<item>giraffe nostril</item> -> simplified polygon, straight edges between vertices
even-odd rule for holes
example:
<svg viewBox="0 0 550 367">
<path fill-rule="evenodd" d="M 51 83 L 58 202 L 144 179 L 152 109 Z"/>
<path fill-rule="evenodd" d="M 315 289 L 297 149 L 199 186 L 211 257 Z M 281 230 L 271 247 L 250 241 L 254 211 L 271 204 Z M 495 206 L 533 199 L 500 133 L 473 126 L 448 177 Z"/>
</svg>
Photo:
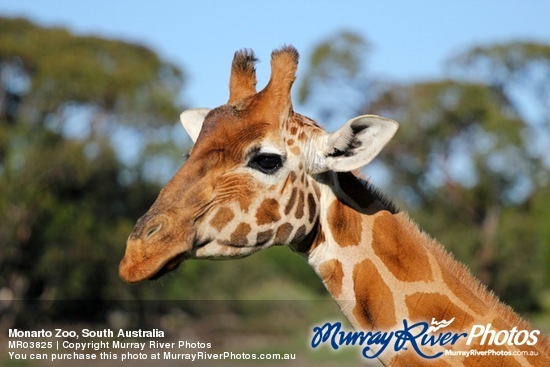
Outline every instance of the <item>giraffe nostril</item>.
<svg viewBox="0 0 550 367">
<path fill-rule="evenodd" d="M 150 226 L 145 232 L 145 234 L 144 239 L 147 240 L 148 239 L 156 233 L 162 228 L 162 223 L 161 223 Z"/>
</svg>

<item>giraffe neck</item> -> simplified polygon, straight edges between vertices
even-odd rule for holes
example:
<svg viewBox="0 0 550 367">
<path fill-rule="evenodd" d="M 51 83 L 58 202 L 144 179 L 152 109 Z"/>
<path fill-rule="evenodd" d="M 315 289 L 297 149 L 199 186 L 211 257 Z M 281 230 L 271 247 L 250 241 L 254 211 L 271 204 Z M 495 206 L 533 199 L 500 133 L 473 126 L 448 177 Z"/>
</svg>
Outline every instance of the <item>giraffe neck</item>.
<svg viewBox="0 0 550 367">
<path fill-rule="evenodd" d="M 403 329 L 403 320 L 410 322 L 430 322 L 432 318 L 438 321 L 454 319 L 451 329 L 457 332 L 469 331 L 473 325 L 490 323 L 493 330 L 531 330 L 529 325 L 518 316 L 508 307 L 502 304 L 473 277 L 464 266 L 456 261 L 437 243 L 414 224 L 405 213 L 399 212 L 373 188 L 365 185 L 350 173 L 332 174 L 321 179 L 320 222 L 314 238 L 306 250 L 308 261 L 318 274 L 348 320 L 355 329 L 387 331 Z M 384 353 L 381 362 L 392 366 L 409 365 L 426 365 L 426 360 L 418 360 L 418 354 L 408 353 Z M 497 356 L 492 359 L 488 357 L 479 360 L 480 365 L 512 365 L 522 366 L 539 365 L 533 357 L 518 356 L 513 358 Z M 538 342 L 535 347 L 507 345 L 496 347 L 502 349 L 538 351 L 539 357 L 548 356 L 548 340 L 542 335 L 538 335 Z M 454 356 L 449 358 L 451 365 L 476 365 L 469 360 Z M 472 349 L 472 345 L 466 346 L 463 338 L 463 350 Z M 437 359 L 441 365 L 446 365 L 443 357 Z M 489 347 L 478 345 L 477 350 Z M 350 197 L 361 198 L 354 201 Z"/>
</svg>

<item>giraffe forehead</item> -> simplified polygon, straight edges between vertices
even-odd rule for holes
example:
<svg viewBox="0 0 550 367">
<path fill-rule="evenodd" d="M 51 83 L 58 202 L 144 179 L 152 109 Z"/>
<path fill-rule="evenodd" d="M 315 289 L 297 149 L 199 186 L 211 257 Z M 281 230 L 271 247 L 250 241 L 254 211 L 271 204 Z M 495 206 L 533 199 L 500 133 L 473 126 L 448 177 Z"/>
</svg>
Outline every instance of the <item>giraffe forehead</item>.
<svg viewBox="0 0 550 367">
<path fill-rule="evenodd" d="M 238 119 L 230 118 L 226 120 L 218 119 L 205 124 L 191 152 L 191 156 L 207 160 L 210 159 L 213 152 L 219 152 L 222 156 L 223 160 L 232 161 L 241 161 L 248 155 L 254 152 L 266 151 L 272 153 L 282 151 L 278 142 L 278 132 L 269 122 L 245 122 Z"/>
<path fill-rule="evenodd" d="M 292 112 L 286 116 L 281 116 L 273 113 L 264 107 L 261 100 L 255 95 L 243 102 L 239 108 L 228 105 L 221 106 L 211 111 L 206 117 L 192 153 L 196 155 L 200 154 L 208 157 L 213 150 L 220 152 L 230 161 L 241 161 L 253 153 L 277 154 L 283 156 L 291 155 L 297 158 L 303 153 L 311 150 L 312 137 L 324 133 L 323 129 L 312 120 L 302 115 Z"/>
</svg>

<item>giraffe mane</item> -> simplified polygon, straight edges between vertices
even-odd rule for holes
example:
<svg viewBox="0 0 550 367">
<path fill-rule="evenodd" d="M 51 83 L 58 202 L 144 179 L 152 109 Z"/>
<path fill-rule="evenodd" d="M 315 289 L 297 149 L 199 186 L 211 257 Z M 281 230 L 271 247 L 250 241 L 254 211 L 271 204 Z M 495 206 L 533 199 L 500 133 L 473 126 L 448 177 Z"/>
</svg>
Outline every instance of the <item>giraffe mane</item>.
<svg viewBox="0 0 550 367">
<path fill-rule="evenodd" d="M 393 214 L 399 213 L 401 211 L 399 207 L 392 201 L 390 197 L 383 192 L 380 188 L 373 183 L 367 179 L 357 176 L 358 181 L 362 184 L 365 189 L 376 199 L 382 203 L 386 210 Z"/>
<path fill-rule="evenodd" d="M 472 292 L 476 296 L 486 305 L 497 314 L 501 316 L 503 320 L 511 325 L 516 326 L 520 329 L 532 329 L 531 324 L 519 315 L 509 306 L 501 301 L 494 292 L 490 290 L 475 277 L 471 273 L 467 266 L 457 260 L 454 255 L 450 252 L 430 235 L 418 227 L 418 225 L 409 218 L 408 224 L 412 229 L 420 232 L 427 239 L 423 244 L 429 252 L 435 256 L 440 262 L 441 266 L 445 269 L 460 282 L 466 285 Z M 550 355 L 550 340 L 545 335 L 541 333 L 538 346 L 541 352 Z"/>
</svg>

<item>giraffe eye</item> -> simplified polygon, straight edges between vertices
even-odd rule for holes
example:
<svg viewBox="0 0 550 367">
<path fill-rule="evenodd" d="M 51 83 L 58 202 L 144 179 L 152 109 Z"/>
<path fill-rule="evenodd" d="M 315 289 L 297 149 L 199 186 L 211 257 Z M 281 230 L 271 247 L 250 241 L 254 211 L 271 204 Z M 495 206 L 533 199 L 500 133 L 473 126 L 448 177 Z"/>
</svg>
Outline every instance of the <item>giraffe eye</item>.
<svg viewBox="0 0 550 367">
<path fill-rule="evenodd" d="M 270 154 L 262 153 L 264 154 L 259 154 L 250 160 L 248 166 L 252 168 L 260 171 L 266 174 L 272 174 L 276 172 L 282 165 L 282 159 L 280 155 L 274 154 Z"/>
</svg>

